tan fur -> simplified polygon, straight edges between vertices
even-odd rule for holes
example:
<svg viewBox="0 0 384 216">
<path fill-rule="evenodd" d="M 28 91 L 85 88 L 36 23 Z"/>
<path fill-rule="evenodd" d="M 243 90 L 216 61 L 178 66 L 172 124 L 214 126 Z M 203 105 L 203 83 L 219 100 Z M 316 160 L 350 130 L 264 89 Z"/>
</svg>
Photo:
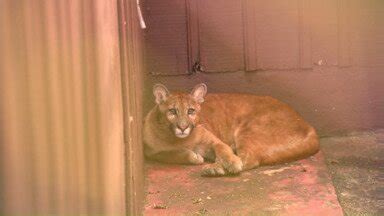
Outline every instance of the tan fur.
<svg viewBox="0 0 384 216">
<path fill-rule="evenodd" d="M 201 85 L 196 87 L 192 93 L 165 93 L 158 103 L 148 114 L 145 119 L 144 128 L 145 154 L 148 158 L 170 163 L 200 164 L 207 160 L 215 160 L 213 164 L 206 165 L 203 169 L 203 175 L 221 175 L 238 173 L 243 170 L 251 169 L 261 165 L 281 163 L 304 158 L 314 154 L 319 150 L 318 138 L 315 129 L 303 120 L 301 116 L 289 106 L 271 97 L 242 94 L 209 94 L 204 98 L 204 102 L 197 100 L 194 94 L 205 92 Z M 193 128 L 188 137 L 180 138 L 175 136 L 175 129 L 180 122 Z M 168 115 L 171 108 L 178 109 L 179 113 L 170 119 Z M 188 115 L 188 109 L 195 109 L 195 115 Z"/>
</svg>

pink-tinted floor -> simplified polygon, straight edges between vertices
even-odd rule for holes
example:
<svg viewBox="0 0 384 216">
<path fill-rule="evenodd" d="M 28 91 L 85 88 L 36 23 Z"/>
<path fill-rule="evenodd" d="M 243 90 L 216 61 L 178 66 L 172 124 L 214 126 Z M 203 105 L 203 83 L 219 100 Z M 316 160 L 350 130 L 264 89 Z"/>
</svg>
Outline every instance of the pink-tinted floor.
<svg viewBox="0 0 384 216">
<path fill-rule="evenodd" d="M 147 163 L 147 197 L 144 215 L 323 215 L 330 215 L 334 216 L 343 215 L 329 174 L 322 153 L 318 154 L 307 159 L 287 164 L 268 167 L 263 167 L 243 173 L 240 176 L 212 178 L 201 177 L 199 173 L 201 166 L 187 166 L 163 164 L 152 162 Z"/>
</svg>

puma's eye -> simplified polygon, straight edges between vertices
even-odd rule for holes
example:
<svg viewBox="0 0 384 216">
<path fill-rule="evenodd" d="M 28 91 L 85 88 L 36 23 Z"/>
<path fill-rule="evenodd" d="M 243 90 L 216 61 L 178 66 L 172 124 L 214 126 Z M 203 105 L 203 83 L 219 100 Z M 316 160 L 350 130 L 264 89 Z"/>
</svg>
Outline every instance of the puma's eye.
<svg viewBox="0 0 384 216">
<path fill-rule="evenodd" d="M 188 110 L 188 115 L 191 115 L 195 113 L 195 109 L 191 108 L 189 109 Z"/>
<path fill-rule="evenodd" d="M 168 110 L 172 115 L 176 115 L 177 114 L 177 110 L 173 108 Z"/>
</svg>

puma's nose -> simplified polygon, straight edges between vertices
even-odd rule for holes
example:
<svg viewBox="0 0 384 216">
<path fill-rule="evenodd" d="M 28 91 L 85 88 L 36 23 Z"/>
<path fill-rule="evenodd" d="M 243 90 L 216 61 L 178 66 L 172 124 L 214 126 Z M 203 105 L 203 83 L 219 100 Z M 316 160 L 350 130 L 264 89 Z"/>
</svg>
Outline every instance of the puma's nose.
<svg viewBox="0 0 384 216">
<path fill-rule="evenodd" d="M 177 126 L 183 133 L 184 131 L 185 130 L 189 127 L 188 126 L 187 124 L 178 124 Z"/>
</svg>

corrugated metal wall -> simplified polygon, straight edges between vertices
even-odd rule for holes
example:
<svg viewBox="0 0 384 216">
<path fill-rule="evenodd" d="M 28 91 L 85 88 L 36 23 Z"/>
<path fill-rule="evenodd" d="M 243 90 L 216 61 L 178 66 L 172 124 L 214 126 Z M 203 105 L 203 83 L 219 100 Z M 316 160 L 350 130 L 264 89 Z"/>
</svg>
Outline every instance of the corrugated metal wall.
<svg viewBox="0 0 384 216">
<path fill-rule="evenodd" d="M 137 32 L 139 28 L 132 26 L 119 32 L 119 24 L 125 21 L 123 15 L 135 16 L 133 9 L 127 10 L 123 7 L 117 7 L 125 4 L 135 6 L 137 1 L 89 0 L 55 1 L 31 0 L 27 1 L 2 0 L 0 4 L 0 198 L 0 215 L 122 215 L 139 206 L 127 206 L 127 201 L 133 200 L 129 193 L 139 190 L 140 184 L 133 185 L 132 180 L 135 174 L 140 173 L 140 166 L 132 173 L 126 164 L 140 164 L 141 152 L 135 152 L 137 156 L 132 159 L 132 153 L 127 153 L 124 144 L 139 151 L 141 144 L 138 137 L 140 126 L 140 100 L 135 98 L 139 94 L 133 94 L 125 89 L 132 88 L 130 84 L 141 81 L 134 74 L 139 73 L 140 67 L 141 53 L 127 50 L 119 41 L 138 40 L 139 35 L 129 39 L 121 36 L 125 36 L 124 32 L 132 31 Z M 139 128 L 129 132 L 128 125 L 123 122 L 128 116 L 135 121 L 130 128 Z M 132 68 L 126 68 L 133 60 L 127 58 L 126 52 L 134 56 L 136 65 Z M 130 25 L 137 22 L 135 17 Z M 130 188 L 126 189 L 127 182 Z"/>
</svg>

